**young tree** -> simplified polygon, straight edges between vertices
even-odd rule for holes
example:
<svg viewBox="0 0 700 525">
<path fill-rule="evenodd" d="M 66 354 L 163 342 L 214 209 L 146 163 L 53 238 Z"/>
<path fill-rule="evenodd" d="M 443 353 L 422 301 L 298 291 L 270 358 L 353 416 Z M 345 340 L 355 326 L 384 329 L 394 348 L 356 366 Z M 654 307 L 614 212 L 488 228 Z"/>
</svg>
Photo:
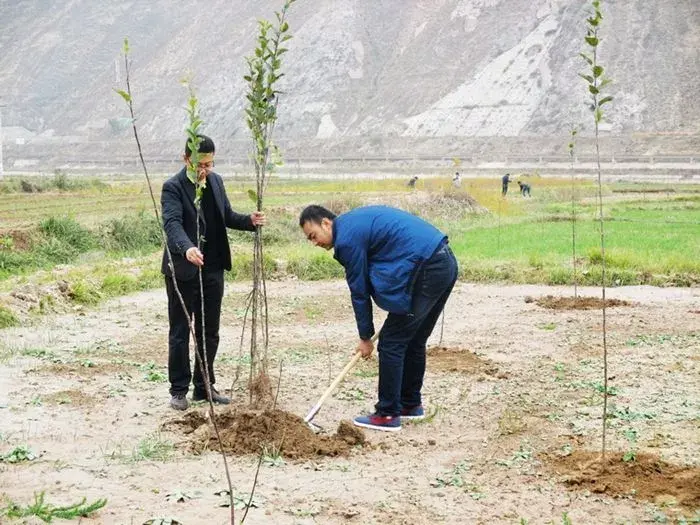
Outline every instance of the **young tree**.
<svg viewBox="0 0 700 525">
<path fill-rule="evenodd" d="M 272 138 L 276 122 L 280 92 L 276 87 L 283 74 L 281 70 L 282 56 L 287 50 L 283 44 L 292 38 L 286 18 L 288 10 L 295 0 L 286 0 L 281 11 L 275 12 L 276 20 L 275 25 L 266 20 L 259 20 L 257 43 L 253 56 L 247 58 L 248 72 L 244 77 L 248 85 L 246 96 L 248 104 L 245 110 L 247 124 L 253 140 L 252 158 L 256 177 L 256 189 L 248 192 L 258 211 L 262 211 L 265 191 L 274 168 L 281 164 L 279 151 Z M 271 400 L 271 388 L 268 373 L 268 307 L 266 289 L 263 242 L 260 226 L 254 234 L 253 263 L 253 288 L 248 297 L 241 344 L 243 344 L 246 323 L 250 314 L 250 372 L 249 377 L 250 401 L 253 406 L 267 406 Z"/>
<path fill-rule="evenodd" d="M 171 274 L 175 275 L 171 253 L 168 245 L 165 231 L 163 227 L 148 171 L 143 155 L 142 149 L 137 130 L 130 81 L 130 75 L 131 63 L 129 59 L 130 46 L 125 37 L 122 50 L 124 58 L 126 90 L 115 89 L 115 92 L 121 96 L 128 106 L 131 118 L 133 132 L 137 146 L 140 160 L 148 186 L 156 218 L 160 228 L 162 242 L 166 251 Z M 187 110 L 188 116 L 188 125 L 187 129 L 188 145 L 191 151 L 191 163 L 187 168 L 188 177 L 195 186 L 195 206 L 199 209 L 203 190 L 207 181 L 198 181 L 196 170 L 199 160 L 199 144 L 201 140 L 198 136 L 198 129 L 202 122 L 199 117 L 198 102 L 190 82 L 186 80 L 185 84 L 188 89 L 189 95 Z M 229 490 L 230 500 L 230 520 L 232 525 L 235 523 L 235 514 L 232 483 L 228 466 L 227 457 L 220 438 L 212 398 L 206 358 L 206 338 L 203 338 L 205 348 L 199 349 L 193 323 L 190 323 L 190 334 L 194 343 L 195 351 L 199 357 L 198 361 L 205 385 L 213 427 L 219 443 Z M 178 286 L 177 281 L 173 276 L 173 285 L 181 306 L 187 317 L 191 319 L 193 312 L 189 312 Z M 199 273 L 200 295 L 203 299 L 203 289 L 201 267 Z M 202 299 L 202 333 L 204 333 L 204 303 Z M 201 239 L 198 222 L 197 229 L 198 248 L 200 248 Z"/>
<path fill-rule="evenodd" d="M 602 450 L 603 465 L 605 463 L 608 392 L 608 372 L 606 318 L 606 273 L 605 240 L 602 191 L 602 183 L 599 142 L 599 126 L 603 119 L 603 106 L 613 100 L 612 96 L 603 96 L 603 90 L 612 81 L 604 75 L 604 69 L 598 60 L 598 49 L 601 39 L 599 35 L 599 30 L 603 18 L 599 0 L 592 0 L 592 12 L 586 20 L 587 30 L 584 40 L 589 49 L 588 53 L 584 52 L 579 54 L 589 67 L 588 71 L 579 74 L 587 83 L 591 102 L 590 106 L 593 116 L 595 135 L 595 144 L 597 167 L 598 203 L 598 212 L 601 254 L 602 318 L 603 342 L 603 415 Z"/>
</svg>

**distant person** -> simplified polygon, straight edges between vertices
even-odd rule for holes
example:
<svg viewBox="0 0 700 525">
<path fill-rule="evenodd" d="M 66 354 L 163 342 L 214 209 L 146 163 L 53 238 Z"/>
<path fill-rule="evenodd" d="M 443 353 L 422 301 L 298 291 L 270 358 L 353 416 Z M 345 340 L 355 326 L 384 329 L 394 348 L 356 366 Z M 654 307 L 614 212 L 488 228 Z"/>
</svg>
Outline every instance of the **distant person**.
<svg viewBox="0 0 700 525">
<path fill-rule="evenodd" d="M 461 176 L 459 172 L 456 172 L 452 180 L 452 183 L 454 187 L 459 188 L 461 185 Z"/>
<path fill-rule="evenodd" d="M 407 185 L 411 188 L 415 188 L 416 183 L 418 179 L 418 176 L 414 176 L 408 181 Z"/>
<path fill-rule="evenodd" d="M 530 197 L 531 192 L 531 188 L 529 184 L 524 183 L 520 181 L 518 181 L 519 189 L 520 187 L 520 192 L 523 197 Z"/>
<path fill-rule="evenodd" d="M 320 206 L 312 205 L 305 208 L 300 216 L 299 223 L 309 241 L 318 247 L 334 251 L 334 258 L 344 267 L 359 337 L 356 351 L 366 358 L 370 357 L 374 348 L 372 340 L 375 331 L 371 302 L 389 313 L 380 331 L 377 345 L 379 360 L 378 401 L 373 414 L 356 417 L 353 422 L 357 426 L 384 431 L 400 431 L 402 419 L 420 419 L 425 416 L 421 396 L 426 363 L 426 342 L 432 332 L 457 279 L 458 265 L 448 243 L 447 235 L 419 217 L 398 209 L 385 206 L 358 207 L 339 216 Z"/>
<path fill-rule="evenodd" d="M 506 197 L 508 190 L 508 186 L 511 181 L 509 172 L 502 177 L 502 196 Z"/>
<path fill-rule="evenodd" d="M 199 181 L 206 180 L 198 213 L 194 205 L 195 185 L 188 177 L 187 168 L 192 167 L 189 143 L 185 148 L 183 169 L 163 183 L 161 198 L 163 225 L 172 258 L 173 275 L 167 251 L 164 251 L 161 270 L 164 275 L 168 302 L 169 338 L 168 370 L 171 396 L 170 405 L 175 410 L 185 410 L 190 406 L 186 397 L 191 381 L 194 386 L 193 401 L 207 400 L 205 383 L 199 364 L 199 355 L 195 356 L 194 374 L 191 370 L 189 346 L 190 336 L 190 322 L 182 307 L 174 285 L 175 279 L 189 313 L 195 316 L 195 332 L 199 350 L 203 350 L 201 299 L 203 295 L 205 323 L 204 336 L 212 401 L 219 404 L 228 404 L 230 400 L 215 390 L 214 361 L 218 350 L 221 307 L 224 289 L 224 270 L 231 270 L 231 254 L 226 229 L 254 231 L 257 226 L 266 224 L 265 215 L 261 212 L 242 214 L 234 212 L 227 197 L 221 176 L 213 171 L 215 146 L 211 138 L 200 134 L 199 161 L 195 168 Z M 197 225 L 199 221 L 200 235 L 204 241 L 201 250 L 197 246 Z M 203 294 L 200 294 L 198 270 L 202 268 Z"/>
</svg>

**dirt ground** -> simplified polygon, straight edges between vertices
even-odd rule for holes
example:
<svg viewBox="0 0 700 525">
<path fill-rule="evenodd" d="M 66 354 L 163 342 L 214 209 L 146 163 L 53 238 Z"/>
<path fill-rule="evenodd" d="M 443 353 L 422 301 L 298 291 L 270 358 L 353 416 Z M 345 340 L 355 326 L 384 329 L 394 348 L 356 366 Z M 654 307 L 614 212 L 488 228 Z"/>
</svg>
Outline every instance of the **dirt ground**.
<svg viewBox="0 0 700 525">
<path fill-rule="evenodd" d="M 424 392 L 427 421 L 403 425 L 399 433 L 364 432 L 367 441 L 332 455 L 312 453 L 291 457 L 279 453 L 280 442 L 260 443 L 265 450 L 256 492 L 246 524 L 518 524 L 563 523 L 564 512 L 572 524 L 668 522 L 698 518 L 700 437 L 700 290 L 644 287 L 610 288 L 607 297 L 630 302 L 607 310 L 610 398 L 607 444 L 611 478 L 603 478 L 595 462 L 601 442 L 601 314 L 600 310 L 546 309 L 535 303 L 540 296 L 572 296 L 570 288 L 458 284 L 447 306 L 442 342 L 439 325 L 432 336 Z M 228 524 L 229 510 L 221 506 L 227 486 L 222 462 L 205 424 L 205 405 L 194 406 L 184 417 L 168 408 L 166 298 L 162 289 L 121 298 L 74 315 L 46 315 L 25 327 L 0 330 L 0 456 L 23 444 L 40 457 L 21 463 L 0 462 L 0 500 L 29 504 L 34 492 L 45 491 L 48 502 L 61 505 L 107 497 L 107 506 L 80 523 L 141 524 L 153 518 L 172 518 L 184 524 Z M 303 418 L 351 356 L 356 334 L 348 292 L 343 281 L 315 283 L 288 281 L 269 283 L 271 372 L 282 374 L 277 409 Z M 376 392 L 376 362 L 360 362 L 313 420 L 331 435 L 341 422 L 372 409 Z M 228 390 L 239 362 L 246 370 L 246 359 L 238 354 L 245 284 L 227 284 L 217 369 L 219 390 Z M 259 457 L 235 446 L 246 441 L 241 435 L 233 441 L 229 465 L 238 503 L 247 500 Z M 233 411 L 220 410 L 220 417 L 233 421 L 247 410 L 246 384 L 235 384 Z M 583 288 L 580 295 L 599 296 L 599 289 Z M 192 446 L 197 438 L 209 446 Z M 657 473 L 653 483 L 641 481 Z"/>
</svg>

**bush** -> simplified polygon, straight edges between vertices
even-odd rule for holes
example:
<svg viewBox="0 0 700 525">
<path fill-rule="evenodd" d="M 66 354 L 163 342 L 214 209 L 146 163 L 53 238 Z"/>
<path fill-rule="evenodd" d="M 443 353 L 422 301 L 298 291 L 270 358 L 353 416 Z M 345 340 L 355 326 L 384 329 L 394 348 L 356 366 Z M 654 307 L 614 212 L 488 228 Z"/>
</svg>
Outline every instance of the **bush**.
<svg viewBox="0 0 700 525">
<path fill-rule="evenodd" d="M 85 305 L 95 305 L 101 300 L 102 295 L 94 283 L 84 280 L 80 280 L 70 284 L 68 294 L 72 301 Z"/>
<path fill-rule="evenodd" d="M 287 272 L 302 280 L 317 280 L 339 278 L 344 277 L 344 271 L 342 266 L 329 255 L 322 253 L 304 257 L 291 257 L 288 263 Z"/>
<path fill-rule="evenodd" d="M 151 251 L 161 246 L 162 242 L 161 229 L 155 216 L 142 211 L 135 216 L 127 216 L 110 220 L 101 230 L 101 236 L 103 240 L 105 248 L 116 251 L 141 250 L 146 250 Z"/>
<path fill-rule="evenodd" d="M 96 240 L 92 233 L 81 225 L 75 219 L 68 217 L 50 217 L 41 221 L 40 225 L 40 229 L 47 237 L 62 241 L 67 244 L 79 253 L 85 252 L 97 246 Z"/>
</svg>

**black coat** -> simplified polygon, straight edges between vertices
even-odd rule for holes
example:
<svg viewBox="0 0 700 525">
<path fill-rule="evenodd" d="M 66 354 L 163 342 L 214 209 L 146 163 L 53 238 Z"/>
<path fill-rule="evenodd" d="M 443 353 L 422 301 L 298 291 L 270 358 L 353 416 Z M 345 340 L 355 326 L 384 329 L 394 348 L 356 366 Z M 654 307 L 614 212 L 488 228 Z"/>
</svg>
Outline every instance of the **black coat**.
<svg viewBox="0 0 700 525">
<path fill-rule="evenodd" d="M 197 267 L 185 259 L 185 254 L 188 249 L 197 246 L 197 211 L 194 204 L 195 192 L 194 184 L 188 179 L 185 167 L 180 172 L 164 182 L 161 195 L 162 218 L 169 248 L 172 254 L 175 277 L 180 280 L 188 280 L 197 277 Z M 212 192 L 217 209 L 217 219 L 221 220 L 221 231 L 225 232 L 225 227 L 241 230 L 255 231 L 250 215 L 233 212 L 227 196 L 221 176 L 212 172 L 207 175 L 207 184 Z M 225 270 L 231 270 L 231 254 L 227 236 L 223 234 L 218 241 L 224 244 L 221 248 L 223 266 Z M 167 251 L 164 251 L 161 270 L 164 275 L 172 277 L 167 258 Z M 200 210 L 200 236 L 206 236 L 206 222 Z"/>
</svg>

